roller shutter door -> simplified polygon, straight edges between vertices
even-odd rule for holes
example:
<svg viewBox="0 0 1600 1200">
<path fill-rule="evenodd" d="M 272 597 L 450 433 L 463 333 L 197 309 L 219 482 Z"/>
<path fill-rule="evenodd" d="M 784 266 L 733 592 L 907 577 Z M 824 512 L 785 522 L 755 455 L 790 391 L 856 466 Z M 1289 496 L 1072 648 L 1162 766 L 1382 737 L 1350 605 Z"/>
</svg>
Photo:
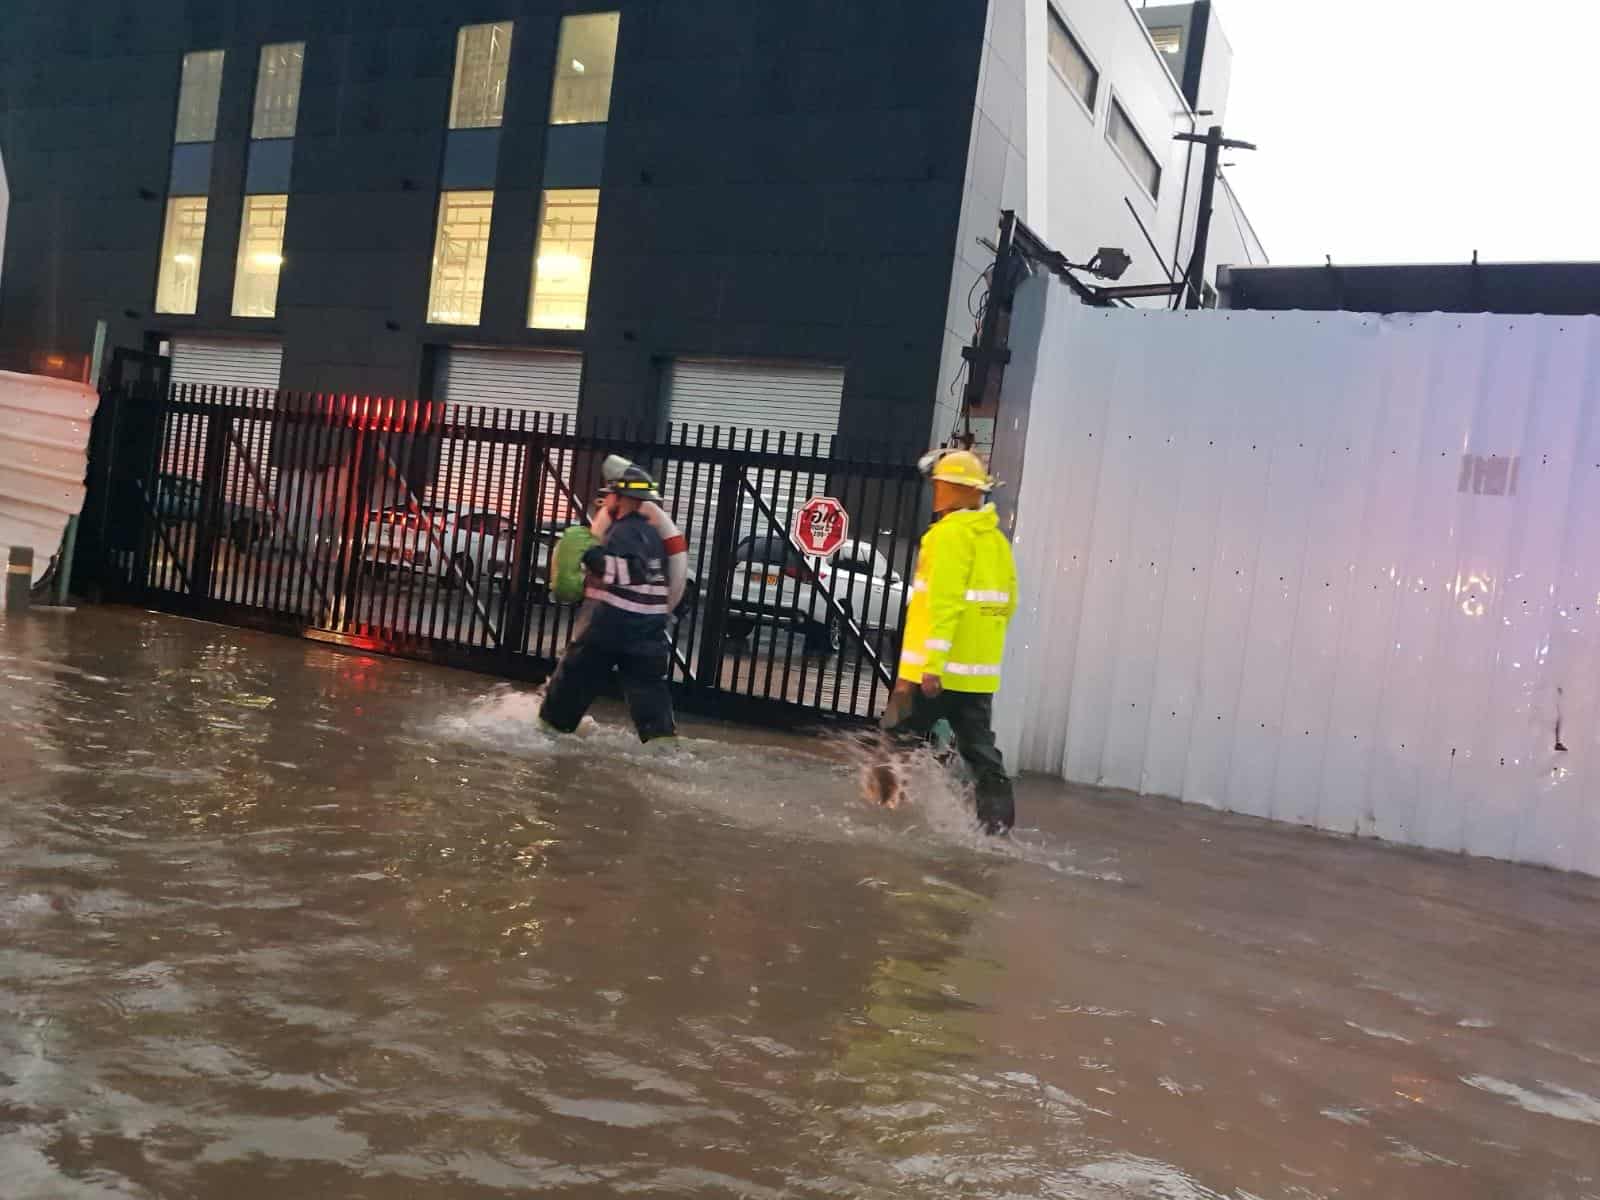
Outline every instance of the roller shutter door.
<svg viewBox="0 0 1600 1200">
<path fill-rule="evenodd" d="M 174 335 L 169 342 L 172 384 L 275 391 L 280 384 L 282 342 Z M 272 458 L 272 426 L 266 421 L 243 415 L 232 421 L 224 466 L 223 493 L 228 502 L 247 507 L 269 509 L 279 490 L 278 469 Z M 162 471 L 196 479 L 203 475 L 203 450 L 209 418 L 201 413 L 173 414 L 163 445 Z M 271 408 L 273 397 L 244 395 L 237 398 L 247 406 Z"/>
<path fill-rule="evenodd" d="M 524 412 L 530 428 L 537 413 L 542 427 L 551 422 L 560 430 L 563 420 L 574 421 L 578 411 L 583 359 L 578 354 L 451 348 L 439 352 L 434 383 L 434 399 L 470 407 L 487 406 L 491 412 L 462 412 L 462 419 L 497 427 L 519 426 Z M 521 450 L 510 445 L 474 443 L 449 439 L 440 447 L 431 490 L 433 500 L 464 510 L 492 510 L 509 517 L 514 516 L 516 487 L 521 471 Z M 544 482 L 545 510 L 541 524 L 564 523 L 568 508 L 555 481 Z M 549 468 L 570 482 L 572 451 L 560 449 L 551 452 Z"/>
<path fill-rule="evenodd" d="M 814 435 L 817 454 L 831 453 L 831 440 L 838 431 L 844 380 L 843 369 L 815 366 L 786 366 L 734 361 L 680 359 L 671 364 L 665 385 L 671 439 L 693 444 L 703 436 L 705 444 L 711 444 L 713 426 L 725 430 L 716 437 L 725 446 L 731 433 L 741 447 L 748 430 L 752 447 L 758 447 L 765 432 L 769 449 L 776 451 L 782 434 L 786 451 L 812 453 Z M 687 469 L 668 465 L 666 482 L 670 490 L 693 493 L 676 497 L 675 512 L 693 541 L 706 539 L 716 520 L 714 499 L 721 470 L 700 471 L 697 487 Z M 754 471 L 749 478 L 779 521 L 787 525 L 793 504 L 827 490 L 827 476 L 772 470 Z M 774 532 L 771 523 L 748 496 L 742 496 L 736 529 L 738 538 Z"/>
<path fill-rule="evenodd" d="M 581 355 L 556 353 L 450 348 L 438 354 L 433 397 L 451 403 L 533 411 L 575 417 L 578 409 L 583 360 Z"/>
<path fill-rule="evenodd" d="M 790 434 L 790 446 L 796 433 L 805 436 L 804 446 L 810 450 L 810 435 L 821 435 L 820 452 L 828 453 L 828 440 L 838 432 L 844 377 L 841 368 L 767 365 L 732 361 L 674 360 L 667 380 L 669 420 L 676 425 L 688 423 L 691 441 L 699 424 L 771 432 L 773 446 L 779 433 Z"/>
<path fill-rule="evenodd" d="M 282 344 L 278 342 L 189 337 L 173 337 L 170 342 L 173 383 L 269 389 L 278 389 L 281 370 Z"/>
</svg>

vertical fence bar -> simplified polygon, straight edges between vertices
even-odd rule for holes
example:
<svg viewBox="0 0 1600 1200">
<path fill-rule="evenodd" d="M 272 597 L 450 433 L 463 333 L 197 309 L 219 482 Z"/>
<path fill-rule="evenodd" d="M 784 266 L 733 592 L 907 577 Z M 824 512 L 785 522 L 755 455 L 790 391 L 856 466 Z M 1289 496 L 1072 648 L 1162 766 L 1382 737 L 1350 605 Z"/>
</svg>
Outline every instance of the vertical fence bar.
<svg viewBox="0 0 1600 1200">
<path fill-rule="evenodd" d="M 338 632 L 348 633 L 355 618 L 360 591 L 359 576 L 363 552 L 364 523 L 361 519 L 364 483 L 370 451 L 364 417 L 351 396 L 341 393 L 336 400 L 339 422 L 348 435 L 350 443 L 349 464 L 344 484 L 340 518 L 339 558 L 335 591 L 340 601 L 328 623 Z"/>
<path fill-rule="evenodd" d="M 311 564 L 301 550 L 302 517 L 308 485 L 303 467 L 305 457 L 304 426 L 292 417 L 292 393 L 279 392 L 257 393 L 262 422 L 267 431 L 266 452 L 261 471 L 269 489 L 270 507 L 266 507 L 265 518 L 276 526 L 271 541 L 279 543 L 279 569 L 275 603 L 280 611 L 300 615 L 300 594 L 307 585 Z"/>
<path fill-rule="evenodd" d="M 132 493 L 147 500 L 149 510 L 141 506 L 141 522 L 134 543 L 135 561 L 145 560 L 148 564 L 148 577 L 140 581 L 140 586 L 172 591 L 171 580 L 174 570 L 170 552 L 159 552 L 165 534 L 161 509 L 164 502 L 176 511 L 176 495 L 163 486 L 169 462 L 169 445 L 175 444 L 181 433 L 180 416 L 173 404 L 163 401 L 156 416 L 156 470 L 149 482 L 142 478 L 132 479 Z M 104 532 L 101 545 L 109 552 Z M 108 458 L 113 456 L 112 448 L 107 447 Z M 108 497 L 107 514 L 112 506 Z"/>
<path fill-rule="evenodd" d="M 267 416 L 258 405 L 259 394 L 253 390 L 240 394 L 239 401 L 245 432 L 241 440 L 246 448 L 244 456 L 245 477 L 243 489 L 238 496 L 238 504 L 251 510 L 263 509 L 269 512 L 276 506 L 281 512 L 281 491 L 273 475 L 270 460 L 274 430 Z M 259 605 L 275 613 L 282 611 L 282 594 L 285 572 L 284 560 L 293 557 L 284 553 L 281 538 L 272 555 L 266 553 L 245 557 L 248 568 L 259 581 Z"/>
<path fill-rule="evenodd" d="M 509 627 L 510 588 L 513 557 L 512 514 L 518 511 L 517 485 L 520 479 L 520 435 L 525 430 L 528 410 L 522 409 L 513 414 L 507 414 L 506 429 L 507 440 L 500 444 L 499 463 L 492 538 L 486 535 L 484 550 L 487 560 L 483 573 L 494 582 L 495 562 L 502 549 L 506 551 L 504 575 L 500 577 L 492 611 L 500 630 L 502 650 L 511 654 L 513 645 L 520 645 L 520 639 Z"/>
<path fill-rule="evenodd" d="M 504 649 L 508 657 L 527 652 L 532 599 L 536 588 L 535 580 L 539 542 L 539 462 L 542 456 L 538 435 L 538 414 L 534 413 L 534 431 L 528 431 L 526 411 L 521 417 L 518 430 L 521 453 L 513 530 L 514 541 L 506 595 L 506 614 L 503 621 Z"/>
<path fill-rule="evenodd" d="M 796 609 L 794 619 L 787 631 L 784 662 L 780 683 L 780 699 L 793 703 L 802 701 L 809 668 L 807 649 L 810 616 L 809 605 L 805 610 L 800 607 L 801 589 L 808 586 L 803 565 L 799 563 L 800 551 L 791 544 L 788 528 L 777 533 L 786 552 L 792 552 L 796 557 L 797 574 L 795 584 Z M 783 520 L 792 521 L 797 508 L 800 473 L 798 469 L 790 473 L 785 508 L 786 514 L 778 512 L 777 494 L 774 495 L 773 516 Z M 790 686 L 796 636 L 801 641 L 801 659 L 795 692 L 791 695 Z M 803 452 L 801 435 L 796 435 L 796 456 Z M 815 584 L 809 583 L 814 597 L 816 589 Z"/>
<path fill-rule="evenodd" d="M 295 550 L 295 569 L 285 603 L 298 619 L 304 619 L 309 613 L 309 604 L 314 604 L 320 575 L 311 528 L 315 506 L 316 475 L 310 465 L 314 460 L 314 431 L 304 394 L 279 392 L 269 395 L 269 415 L 274 428 L 274 440 L 284 436 L 288 441 L 287 449 L 277 455 L 279 482 L 287 476 L 292 482 L 291 511 L 286 515 L 290 528 L 285 539 Z"/>
<path fill-rule="evenodd" d="M 190 575 L 190 595 L 194 600 L 208 601 L 212 600 L 212 574 L 218 552 L 218 528 L 225 523 L 226 511 L 223 484 L 230 418 L 218 405 L 208 416 L 202 454 L 198 528 Z"/>
<path fill-rule="evenodd" d="M 731 456 L 723 465 L 717 488 L 716 523 L 712 544 L 711 586 L 702 593 L 709 599 L 698 673 L 702 686 L 720 687 L 721 679 L 721 650 L 726 630 L 726 616 L 731 600 L 733 564 L 733 543 L 740 495 L 739 482 L 743 477 L 743 463 L 736 457 Z"/>
<path fill-rule="evenodd" d="M 750 572 L 755 570 L 754 561 L 759 552 L 764 561 L 756 599 L 756 610 L 762 617 L 752 635 L 752 650 L 761 645 L 761 632 L 764 626 L 770 630 L 770 647 L 766 653 L 762 696 L 771 699 L 777 656 L 779 638 L 785 637 L 785 615 L 782 610 L 788 561 L 788 549 L 785 538 L 774 528 L 759 506 L 753 506 L 754 514 L 749 532 L 740 531 L 751 549 L 746 558 L 752 563 L 746 574 L 747 597 Z M 760 663 L 753 652 L 749 664 L 746 693 L 754 696 L 756 675 L 760 673 Z M 777 517 L 777 498 L 783 484 L 784 472 L 774 469 L 773 508 Z M 758 470 L 754 491 L 765 500 L 766 468 Z M 779 431 L 777 452 L 780 456 L 789 453 L 787 431 Z M 777 571 L 777 582 L 769 611 L 768 590 L 773 566 Z M 770 447 L 769 431 L 763 431 L 761 450 L 765 453 Z M 798 606 L 800 581 L 795 580 L 795 599 Z M 778 562 L 772 562 L 774 541 L 777 545 Z M 741 508 L 746 501 L 741 493 Z M 792 648 L 792 641 L 785 644 Z"/>
<path fill-rule="evenodd" d="M 430 587 L 436 597 L 438 590 L 438 572 L 448 567 L 444 562 L 435 563 L 436 554 L 442 561 L 449 550 L 442 528 L 443 514 L 436 514 L 424 505 L 411 477 L 411 464 L 415 449 L 416 405 L 413 401 L 400 401 L 396 426 L 393 433 L 386 477 L 399 490 L 397 498 L 415 520 L 413 529 L 409 519 L 407 527 L 411 533 L 411 570 L 405 573 L 396 594 L 391 625 L 394 635 L 402 640 L 420 639 L 422 613 L 428 601 Z"/>
</svg>

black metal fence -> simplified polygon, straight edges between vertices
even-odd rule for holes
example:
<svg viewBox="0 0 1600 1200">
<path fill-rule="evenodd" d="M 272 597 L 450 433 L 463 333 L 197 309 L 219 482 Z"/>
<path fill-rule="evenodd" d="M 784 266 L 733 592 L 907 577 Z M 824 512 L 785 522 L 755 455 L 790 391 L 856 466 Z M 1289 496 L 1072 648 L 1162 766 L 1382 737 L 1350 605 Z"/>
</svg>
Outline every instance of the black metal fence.
<svg viewBox="0 0 1600 1200">
<path fill-rule="evenodd" d="M 693 710 L 769 722 L 872 719 L 887 701 L 924 507 L 920 475 L 904 458 L 885 453 L 848 454 L 818 438 L 763 431 L 673 427 L 663 436 L 635 429 L 579 429 L 569 417 L 539 412 L 349 396 L 167 386 L 157 372 L 130 370 L 121 362 L 95 424 L 84 560 L 94 587 L 109 599 L 537 681 L 549 672 L 571 638 L 576 609 L 554 603 L 547 586 L 554 543 L 562 528 L 582 520 L 606 454 L 622 454 L 648 467 L 662 483 L 669 510 L 689 541 L 690 582 L 672 625 L 672 678 L 681 703 Z M 788 540 L 792 516 L 813 494 L 836 497 L 851 515 L 850 543 L 830 562 L 803 557 Z"/>
</svg>

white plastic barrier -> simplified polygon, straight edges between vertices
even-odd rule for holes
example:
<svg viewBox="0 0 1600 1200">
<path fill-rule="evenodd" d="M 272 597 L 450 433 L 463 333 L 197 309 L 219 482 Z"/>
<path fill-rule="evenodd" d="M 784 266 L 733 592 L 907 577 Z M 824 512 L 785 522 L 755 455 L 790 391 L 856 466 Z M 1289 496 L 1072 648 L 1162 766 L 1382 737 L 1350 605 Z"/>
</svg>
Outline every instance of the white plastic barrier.
<svg viewBox="0 0 1600 1200">
<path fill-rule="evenodd" d="M 1058 285 L 1044 299 L 1016 533 L 1024 603 L 1013 630 L 999 712 L 1003 746 L 1021 768 L 1357 835 L 1600 874 L 1600 319 L 1558 317 L 1100 310 L 1065 302 Z"/>
<path fill-rule="evenodd" d="M 90 424 L 98 402 L 98 393 L 88 385 L 31 375 L 0 372 L 0 547 L 32 546 L 34 583 L 45 573 L 51 558 L 59 549 L 68 518 L 82 509 Z"/>
</svg>

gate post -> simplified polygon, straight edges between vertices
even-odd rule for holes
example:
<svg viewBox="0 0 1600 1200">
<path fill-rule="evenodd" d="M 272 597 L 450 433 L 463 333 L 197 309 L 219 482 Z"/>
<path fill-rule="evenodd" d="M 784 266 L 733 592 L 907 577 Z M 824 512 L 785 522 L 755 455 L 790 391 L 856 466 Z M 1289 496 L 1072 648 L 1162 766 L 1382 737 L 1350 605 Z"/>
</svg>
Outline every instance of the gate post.
<svg viewBox="0 0 1600 1200">
<path fill-rule="evenodd" d="M 192 599 L 210 600 L 213 568 L 218 542 L 218 526 L 223 518 L 223 481 L 226 471 L 226 449 L 233 416 L 222 411 L 207 413 L 207 418 L 195 552 L 190 577 L 190 592 Z"/>
<path fill-rule="evenodd" d="M 715 529 L 713 540 L 709 587 L 702 591 L 701 603 L 704 616 L 696 675 L 698 686 L 713 688 L 719 686 L 728 607 L 731 600 L 732 576 L 734 565 L 734 544 L 738 523 L 740 487 L 746 473 L 746 460 L 735 455 L 724 465 L 718 481 Z"/>
<path fill-rule="evenodd" d="M 368 405 L 366 398 L 338 394 L 328 396 L 330 424 L 336 432 L 337 453 L 343 453 L 347 447 L 344 503 L 341 515 L 334 584 L 330 598 L 330 612 L 323 623 L 339 632 L 348 632 L 351 616 L 357 610 L 362 554 L 358 541 L 364 535 L 372 454 L 367 435 Z"/>
<path fill-rule="evenodd" d="M 515 525 L 516 537 L 508 593 L 505 622 L 502 632 L 502 649 L 509 660 L 525 650 L 537 546 L 538 523 L 541 514 L 542 468 L 546 462 L 545 441 L 536 433 L 522 442 L 523 456 L 520 475 L 520 501 Z M 553 549 L 549 569 L 553 573 Z"/>
</svg>

